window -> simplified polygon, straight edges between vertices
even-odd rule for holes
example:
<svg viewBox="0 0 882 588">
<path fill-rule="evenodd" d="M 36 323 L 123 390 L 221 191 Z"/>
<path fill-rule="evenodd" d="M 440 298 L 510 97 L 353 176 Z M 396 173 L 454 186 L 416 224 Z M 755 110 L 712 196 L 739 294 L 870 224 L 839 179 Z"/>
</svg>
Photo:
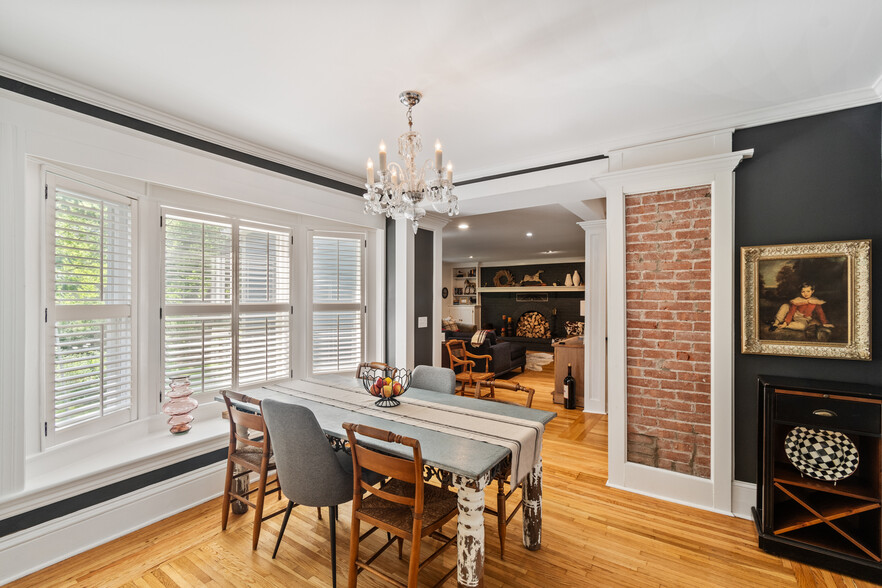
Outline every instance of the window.
<svg viewBox="0 0 882 588">
<path fill-rule="evenodd" d="M 360 235 L 324 234 L 315 233 L 312 237 L 312 373 L 336 372 L 353 369 L 362 361 L 364 308 L 363 303 L 363 261 L 364 237 Z"/>
<path fill-rule="evenodd" d="M 188 375 L 195 392 L 207 392 L 291 377 L 291 233 L 286 230 L 218 217 L 168 210 L 164 216 L 164 369 L 167 378 Z"/>
<path fill-rule="evenodd" d="M 48 348 L 46 422 L 44 433 L 50 445 L 127 422 L 134 418 L 133 402 L 135 391 L 134 339 L 135 256 L 133 251 L 136 202 L 130 198 L 48 172 L 46 184 L 48 255 L 46 324 L 50 327 L 47 338 Z"/>
</svg>

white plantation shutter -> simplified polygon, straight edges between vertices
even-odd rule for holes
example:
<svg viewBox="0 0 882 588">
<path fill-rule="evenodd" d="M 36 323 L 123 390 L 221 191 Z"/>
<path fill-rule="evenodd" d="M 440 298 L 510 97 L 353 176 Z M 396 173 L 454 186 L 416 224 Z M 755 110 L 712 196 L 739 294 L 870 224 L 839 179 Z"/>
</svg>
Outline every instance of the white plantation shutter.
<svg viewBox="0 0 882 588">
<path fill-rule="evenodd" d="M 214 315 L 194 315 L 168 316 L 165 320 L 165 365 L 166 385 L 171 378 L 183 376 L 190 376 L 191 388 L 195 391 L 208 391 L 229 387 L 232 383 L 232 322 L 230 313 L 221 313 Z"/>
<path fill-rule="evenodd" d="M 231 223 L 189 214 L 166 213 L 163 220 L 164 232 L 164 300 L 163 359 L 165 378 L 164 389 L 172 377 L 189 376 L 193 392 L 207 392 L 232 386 L 233 382 L 233 318 L 233 228 Z"/>
<path fill-rule="evenodd" d="M 47 198 L 51 232 L 47 249 L 51 271 L 48 281 L 50 304 L 46 311 L 46 322 L 53 330 L 47 340 L 52 361 L 48 380 L 51 384 L 47 422 L 44 432 L 51 444 L 123 423 L 133 419 L 134 371 L 134 326 L 132 317 L 135 265 L 133 249 L 134 201 L 121 195 L 50 173 L 47 177 Z"/>
<path fill-rule="evenodd" d="M 312 289 L 313 293 L 312 332 L 312 373 L 336 372 L 353 369 L 362 361 L 363 335 L 363 263 L 364 235 L 354 235 L 312 234 Z"/>
<path fill-rule="evenodd" d="M 291 376 L 291 233 L 248 226 L 241 226 L 239 230 L 238 287 L 238 337 L 237 352 L 239 385 L 252 384 Z"/>
<path fill-rule="evenodd" d="M 290 377 L 291 363 L 291 232 L 255 226 L 200 214 L 167 211 L 164 217 L 165 241 L 164 369 L 166 378 L 188 375 L 195 392 L 205 392 Z"/>
<path fill-rule="evenodd" d="M 232 300 L 232 225 L 167 215 L 164 220 L 165 234 L 165 304 L 192 303 L 229 304 Z"/>
<path fill-rule="evenodd" d="M 290 300 L 290 279 L 291 257 L 290 233 L 286 233 L 241 226 L 239 233 L 239 303 L 275 303 L 288 304 Z"/>
<path fill-rule="evenodd" d="M 291 314 L 286 310 L 282 312 L 268 313 L 241 313 L 239 317 L 238 356 L 238 376 L 240 385 L 248 384 L 289 377 L 291 363 L 290 326 Z"/>
</svg>

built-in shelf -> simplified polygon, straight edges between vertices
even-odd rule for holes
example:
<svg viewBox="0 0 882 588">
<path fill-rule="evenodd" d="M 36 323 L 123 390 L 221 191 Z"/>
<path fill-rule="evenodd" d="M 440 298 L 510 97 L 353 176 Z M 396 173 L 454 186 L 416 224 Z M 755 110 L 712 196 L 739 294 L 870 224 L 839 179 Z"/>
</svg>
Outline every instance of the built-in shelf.
<svg viewBox="0 0 882 588">
<path fill-rule="evenodd" d="M 508 287 L 504 286 L 500 287 L 477 287 L 477 293 L 498 293 L 513 292 L 513 293 L 524 292 L 584 292 L 586 286 L 582 285 L 580 286 L 530 286 Z"/>
</svg>

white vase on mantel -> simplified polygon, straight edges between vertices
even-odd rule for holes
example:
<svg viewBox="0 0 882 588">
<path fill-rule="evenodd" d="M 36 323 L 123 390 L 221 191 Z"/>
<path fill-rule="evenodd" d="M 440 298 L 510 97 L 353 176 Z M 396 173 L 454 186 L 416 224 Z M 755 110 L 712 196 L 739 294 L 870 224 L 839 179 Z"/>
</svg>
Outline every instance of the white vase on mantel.
<svg viewBox="0 0 882 588">
<path fill-rule="evenodd" d="M 565 286 L 573 286 L 573 278 L 571 274 L 567 274 L 565 280 Z"/>
<path fill-rule="evenodd" d="M 580 286 L 582 282 L 581 283 L 581 278 L 577 270 L 573 272 L 572 279 L 572 285 L 575 286 Z"/>
</svg>

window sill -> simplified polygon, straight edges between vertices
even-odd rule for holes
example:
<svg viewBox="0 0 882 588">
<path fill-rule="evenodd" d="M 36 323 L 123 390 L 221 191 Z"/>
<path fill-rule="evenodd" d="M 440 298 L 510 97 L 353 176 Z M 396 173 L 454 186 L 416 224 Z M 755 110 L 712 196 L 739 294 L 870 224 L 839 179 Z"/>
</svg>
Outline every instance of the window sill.
<svg viewBox="0 0 882 588">
<path fill-rule="evenodd" d="M 188 434 L 177 436 L 170 434 L 165 416 L 160 414 L 116 428 L 106 432 L 51 448 L 26 460 L 26 484 L 20 491 L 0 498 L 0 520 L 62 500 L 224 447 L 228 443 L 229 423 L 221 417 L 223 406 L 217 402 L 207 402 L 196 409 L 193 427 Z"/>
</svg>

